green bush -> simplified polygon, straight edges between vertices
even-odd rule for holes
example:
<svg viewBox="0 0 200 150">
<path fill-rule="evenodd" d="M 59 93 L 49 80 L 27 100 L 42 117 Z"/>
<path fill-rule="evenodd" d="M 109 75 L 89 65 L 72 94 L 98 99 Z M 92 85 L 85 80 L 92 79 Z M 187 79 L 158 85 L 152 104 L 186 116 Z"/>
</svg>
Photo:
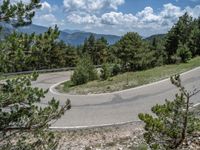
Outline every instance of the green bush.
<svg viewBox="0 0 200 150">
<path fill-rule="evenodd" d="M 191 59 L 192 55 L 192 54 L 188 47 L 186 47 L 188 46 L 184 44 L 183 46 L 183 44 L 179 44 L 179 46 L 177 50 L 177 54 L 181 59 L 181 61 L 185 63 L 186 62 Z"/>
<path fill-rule="evenodd" d="M 112 76 L 114 76 L 118 75 L 121 71 L 120 65 L 116 64 L 115 63 L 112 67 Z"/>
<path fill-rule="evenodd" d="M 181 57 L 180 57 L 176 54 L 175 54 L 171 56 L 170 59 L 170 63 L 174 64 L 178 64 L 181 63 L 182 59 L 181 61 Z"/>
<path fill-rule="evenodd" d="M 111 72 L 110 65 L 106 63 L 102 65 L 101 74 L 101 76 L 100 76 L 102 80 L 106 80 L 111 76 Z"/>
<path fill-rule="evenodd" d="M 80 59 L 75 70 L 74 71 L 73 75 L 71 77 L 71 81 L 72 81 L 74 85 L 80 85 L 88 82 L 89 81 L 96 80 L 98 77 L 97 72 L 90 59 L 91 58 L 85 57 L 81 59 Z"/>
<path fill-rule="evenodd" d="M 145 131 L 144 136 L 145 140 L 150 147 L 151 149 L 160 150 L 167 150 L 178 149 L 184 142 L 185 141 L 192 136 L 197 132 L 199 132 L 200 120 L 196 115 L 194 111 L 195 110 L 189 109 L 192 107 L 191 102 L 191 97 L 197 94 L 199 92 L 195 90 L 190 92 L 188 92 L 182 85 L 181 80 L 179 75 L 174 75 L 176 76 L 171 77 L 171 81 L 173 85 L 174 85 L 178 88 L 180 92 L 175 95 L 175 99 L 173 101 L 171 100 L 165 100 L 165 104 L 161 105 L 157 104 L 151 109 L 154 114 L 155 115 L 147 114 L 139 114 L 139 119 L 143 121 L 145 124 L 145 128 L 144 126 Z"/>
</svg>

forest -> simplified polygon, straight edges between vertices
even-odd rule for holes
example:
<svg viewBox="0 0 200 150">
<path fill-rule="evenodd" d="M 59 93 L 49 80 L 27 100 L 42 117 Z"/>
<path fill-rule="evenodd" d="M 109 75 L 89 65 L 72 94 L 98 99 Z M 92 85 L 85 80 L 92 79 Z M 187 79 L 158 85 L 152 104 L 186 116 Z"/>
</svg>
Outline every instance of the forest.
<svg viewBox="0 0 200 150">
<path fill-rule="evenodd" d="M 0 72 L 5 73 L 25 71 L 34 70 L 47 69 L 69 67 L 75 67 L 82 56 L 86 56 L 90 58 L 93 65 L 101 65 L 107 63 L 120 65 L 122 72 L 131 71 L 143 70 L 167 64 L 173 64 L 183 62 L 185 63 L 192 58 L 200 54 L 200 18 L 196 19 L 191 17 L 187 12 L 184 15 L 180 17 L 177 23 L 170 29 L 168 33 L 163 36 L 154 36 L 153 38 L 146 40 L 141 37 L 138 33 L 130 32 L 124 35 L 119 41 L 110 46 L 105 38 L 95 39 L 94 35 L 91 34 L 89 38 L 86 38 L 84 44 L 77 46 L 69 45 L 58 39 L 60 32 L 58 27 L 49 27 L 48 31 L 38 35 L 34 33 L 30 34 L 14 32 L 1 39 L 0 48 Z"/>
</svg>

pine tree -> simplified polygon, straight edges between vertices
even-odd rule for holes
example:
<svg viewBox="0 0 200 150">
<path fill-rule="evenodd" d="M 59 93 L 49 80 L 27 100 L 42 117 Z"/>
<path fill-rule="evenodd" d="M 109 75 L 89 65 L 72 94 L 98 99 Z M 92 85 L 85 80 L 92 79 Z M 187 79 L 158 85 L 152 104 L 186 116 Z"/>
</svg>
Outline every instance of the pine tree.
<svg viewBox="0 0 200 150">
<path fill-rule="evenodd" d="M 73 74 L 71 77 L 71 81 L 72 81 L 74 85 L 79 85 L 89 82 L 87 81 L 92 81 L 97 79 L 98 78 L 97 71 L 92 63 L 92 62 L 89 56 L 82 56 L 84 57 L 80 58 L 77 64 Z"/>
<path fill-rule="evenodd" d="M 167 56 L 168 63 L 173 63 L 174 61 L 173 59 L 172 61 L 172 56 L 174 56 L 177 52 L 178 47 L 179 43 L 185 44 L 189 44 L 187 42 L 189 41 L 189 37 L 192 27 L 192 17 L 187 14 L 189 13 L 185 13 L 184 15 L 180 17 L 178 21 L 172 28 L 168 33 L 166 39 L 165 49 Z"/>
<path fill-rule="evenodd" d="M 11 24 L 15 26 L 20 26 L 27 25 L 32 23 L 32 18 L 34 17 L 35 13 L 33 10 L 37 9 L 41 7 L 40 2 L 40 0 L 31 0 L 29 4 L 25 4 L 21 1 L 17 3 L 11 4 L 10 0 L 3 0 L 2 4 L 0 6 L 0 22 L 6 22 Z"/>
<path fill-rule="evenodd" d="M 41 99 L 45 97 L 45 94 L 49 91 L 45 91 L 41 89 L 31 87 L 31 82 L 36 80 L 38 76 L 37 74 L 32 74 L 34 75 L 17 78 L 11 80 L 7 80 L 5 83 L 0 86 L 0 149 L 9 149 L 7 150 L 16 149 L 31 149 L 36 150 L 41 149 L 55 149 L 58 143 L 58 139 L 53 135 L 55 134 L 47 129 L 51 124 L 62 116 L 66 110 L 70 109 L 70 102 L 71 101 L 67 100 L 65 105 L 61 107 L 59 106 L 59 102 L 54 99 L 50 100 L 45 107 L 40 106 Z"/>
<path fill-rule="evenodd" d="M 48 91 L 31 86 L 32 81 L 36 80 L 38 76 L 36 73 L 30 76 L 20 77 L 11 80 L 7 80 L 4 84 L 0 84 L 0 149 L 10 150 L 15 149 L 29 149 L 33 150 L 52 149 L 56 149 L 58 142 L 58 138 L 56 138 L 53 132 L 48 130 L 48 128 L 52 123 L 58 119 L 64 114 L 66 110 L 70 109 L 71 105 L 69 99 L 64 106 L 60 107 L 59 102 L 54 99 L 50 100 L 46 106 L 41 106 L 41 99 L 45 97 L 45 95 Z M 7 71 L 11 68 L 17 70 L 19 66 L 14 65 L 10 66 L 9 65 L 8 61 L 16 63 L 23 62 L 25 53 L 29 52 L 30 49 L 34 48 L 35 43 L 29 44 L 34 39 L 34 35 L 30 36 L 14 33 L 8 38 L 12 38 L 0 43 L 0 55 L 1 71 Z M 31 0 L 30 4 L 23 4 L 22 1 L 18 3 L 11 4 L 9 0 L 4 0 L 0 8 L 0 22 L 6 22 L 11 24 L 15 26 L 20 26 L 30 24 L 34 15 L 34 10 L 40 7 L 39 0 Z M 15 51 L 11 51 L 13 47 Z M 48 39 L 48 36 L 43 37 Z"/>
<path fill-rule="evenodd" d="M 173 77 L 171 77 L 171 82 L 179 89 L 180 93 L 176 95 L 174 100 L 172 101 L 166 100 L 165 104 L 161 105 L 157 105 L 153 107 L 152 106 L 152 111 L 155 115 L 155 118 L 151 115 L 147 114 L 139 114 L 139 118 L 145 123 L 145 130 L 144 137 L 146 141 L 152 149 L 177 149 L 187 138 L 189 136 L 200 129 L 200 119 L 196 117 L 191 109 L 190 110 L 191 105 L 190 98 L 200 92 L 200 90 L 194 90 L 192 93 L 187 91 L 182 85 L 181 82 L 180 77 L 181 76 L 177 75 Z"/>
<path fill-rule="evenodd" d="M 120 59 L 122 67 L 123 68 L 127 71 L 132 71 L 146 69 L 150 67 L 152 67 L 152 65 L 151 65 L 153 61 L 154 52 L 149 49 L 148 44 L 144 42 L 140 36 L 136 33 L 128 33 L 122 37 L 116 44 L 114 47 L 114 53 L 116 56 L 116 57 Z"/>
<path fill-rule="evenodd" d="M 192 55 L 191 51 L 189 49 L 186 44 L 182 45 L 184 44 L 180 43 L 177 50 L 177 56 L 179 56 L 180 57 L 182 62 L 186 63 L 187 61 L 191 59 Z"/>
<path fill-rule="evenodd" d="M 108 48 L 108 44 L 107 40 L 103 37 L 99 38 L 101 39 L 96 40 L 95 46 L 96 50 L 96 58 L 94 64 L 99 65 L 107 62 L 108 60 L 109 55 Z"/>
<path fill-rule="evenodd" d="M 200 21 L 197 20 L 199 19 L 195 19 L 193 22 L 192 27 L 192 29 L 189 37 L 188 46 L 190 50 L 192 53 L 193 57 L 197 55 L 200 55 Z"/>
<path fill-rule="evenodd" d="M 151 44 L 150 45 L 150 49 L 152 49 L 155 53 L 155 58 L 156 58 L 155 62 L 155 66 L 159 66 L 163 65 L 166 61 L 165 59 L 166 55 L 164 49 L 165 49 L 164 44 L 164 40 L 160 38 L 153 38 L 153 40 Z"/>
</svg>

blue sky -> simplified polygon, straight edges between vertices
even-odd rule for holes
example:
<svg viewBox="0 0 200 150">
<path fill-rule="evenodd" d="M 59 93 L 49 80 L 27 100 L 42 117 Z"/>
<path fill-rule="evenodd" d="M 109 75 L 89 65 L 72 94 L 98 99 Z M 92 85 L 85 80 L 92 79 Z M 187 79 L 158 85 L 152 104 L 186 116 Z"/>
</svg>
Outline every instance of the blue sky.
<svg viewBox="0 0 200 150">
<path fill-rule="evenodd" d="M 178 18 L 186 12 L 187 12 L 196 19 L 200 14 L 200 0 L 41 0 L 42 8 L 36 12 L 36 15 L 33 21 L 34 24 L 45 26 L 52 26 L 56 24 L 62 29 L 76 29 L 84 31 L 88 31 L 98 33 L 109 34 L 122 35 L 128 32 L 137 32 L 143 36 L 148 36 L 154 34 L 167 32 L 175 22 L 177 22 Z"/>
</svg>

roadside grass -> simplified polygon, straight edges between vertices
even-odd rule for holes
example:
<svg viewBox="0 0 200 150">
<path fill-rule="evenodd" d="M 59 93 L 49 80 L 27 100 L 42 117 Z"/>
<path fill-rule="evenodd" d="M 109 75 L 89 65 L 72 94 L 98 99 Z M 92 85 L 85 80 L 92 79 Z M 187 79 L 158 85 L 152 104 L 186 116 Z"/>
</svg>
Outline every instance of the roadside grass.
<svg viewBox="0 0 200 150">
<path fill-rule="evenodd" d="M 192 59 L 187 63 L 176 64 L 170 65 L 166 65 L 142 71 L 124 73 L 110 78 L 107 80 L 103 81 L 97 80 L 81 85 L 77 86 L 73 86 L 73 84 L 70 80 L 62 84 L 55 88 L 59 91 L 59 92 L 73 94 L 87 94 L 94 93 L 92 94 L 111 92 L 118 91 L 126 89 L 131 88 L 150 83 L 164 79 L 176 74 L 179 74 L 197 67 L 200 66 L 200 57 L 197 57 Z M 128 86 L 127 83 L 127 76 L 128 78 Z"/>
<path fill-rule="evenodd" d="M 16 75 L 12 75 L 6 76 L 0 74 L 0 81 L 3 80 L 14 79 L 14 78 L 27 76 L 27 74 Z"/>
<path fill-rule="evenodd" d="M 17 77 L 15 76 L 6 76 L 0 75 L 0 81 L 3 80 L 11 79 Z"/>
</svg>

